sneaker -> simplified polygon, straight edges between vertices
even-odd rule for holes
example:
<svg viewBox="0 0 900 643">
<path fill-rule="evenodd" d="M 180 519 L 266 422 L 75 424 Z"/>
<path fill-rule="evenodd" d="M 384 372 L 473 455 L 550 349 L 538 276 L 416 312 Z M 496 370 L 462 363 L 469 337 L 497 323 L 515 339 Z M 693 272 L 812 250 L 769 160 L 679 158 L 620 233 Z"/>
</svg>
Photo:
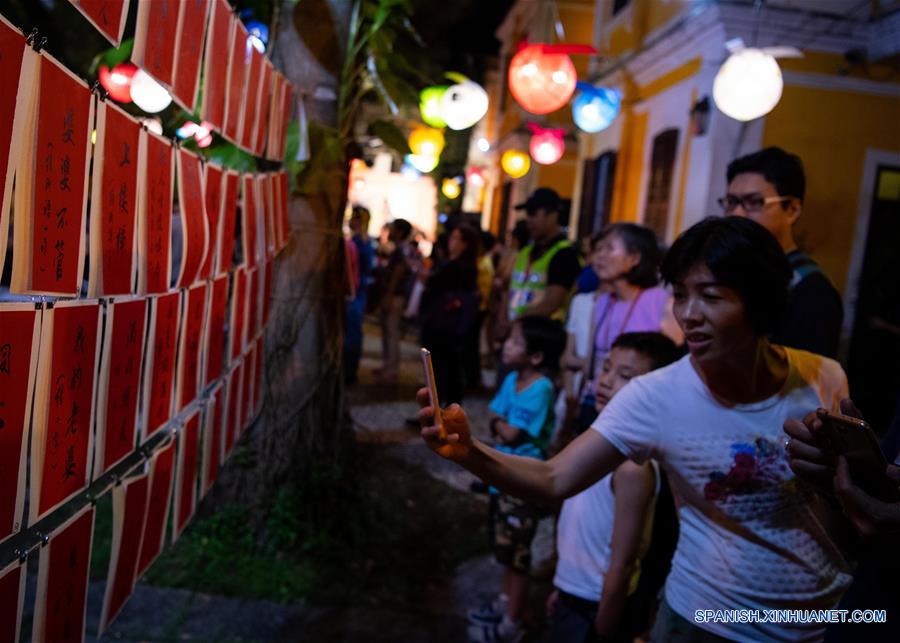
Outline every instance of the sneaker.
<svg viewBox="0 0 900 643">
<path fill-rule="evenodd" d="M 508 600 L 505 596 L 499 595 L 492 601 L 467 612 L 467 617 L 470 623 L 474 625 L 495 625 L 501 622 L 506 611 Z"/>
<path fill-rule="evenodd" d="M 473 643 L 520 643 L 525 635 L 525 629 L 521 624 L 515 623 L 508 626 L 504 623 L 498 624 L 470 625 L 467 630 L 469 641 Z"/>
</svg>

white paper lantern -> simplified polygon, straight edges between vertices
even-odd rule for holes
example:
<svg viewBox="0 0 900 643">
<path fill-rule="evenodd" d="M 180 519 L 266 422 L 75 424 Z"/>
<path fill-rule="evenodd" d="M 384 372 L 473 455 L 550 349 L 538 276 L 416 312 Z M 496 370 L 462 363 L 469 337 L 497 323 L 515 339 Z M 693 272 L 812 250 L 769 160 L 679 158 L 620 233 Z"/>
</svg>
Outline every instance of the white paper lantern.
<svg viewBox="0 0 900 643">
<path fill-rule="evenodd" d="M 757 48 L 745 48 L 730 55 L 716 75 L 713 87 L 713 97 L 718 109 L 730 117 L 740 121 L 749 121 L 760 117 L 771 111 L 779 102 L 783 88 L 783 81 L 780 67 L 773 56 Z"/>
<path fill-rule="evenodd" d="M 131 85 L 131 96 L 134 103 L 142 110 L 149 113 L 157 113 L 168 107 L 172 101 L 172 97 L 165 88 L 158 83 L 144 71 L 139 69 L 134 75 Z"/>
<path fill-rule="evenodd" d="M 441 99 L 441 116 L 451 130 L 462 130 L 473 126 L 487 113 L 488 105 L 488 95 L 482 87 L 473 81 L 468 80 L 452 86 L 446 90 Z"/>
</svg>

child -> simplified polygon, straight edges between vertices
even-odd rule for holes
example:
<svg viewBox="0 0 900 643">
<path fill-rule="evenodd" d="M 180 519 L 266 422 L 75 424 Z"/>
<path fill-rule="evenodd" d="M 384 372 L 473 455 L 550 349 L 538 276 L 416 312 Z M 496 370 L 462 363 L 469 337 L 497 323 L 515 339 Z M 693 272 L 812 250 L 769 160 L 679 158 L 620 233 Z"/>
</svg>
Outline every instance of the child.
<svg viewBox="0 0 900 643">
<path fill-rule="evenodd" d="M 649 461 L 641 465 L 628 460 L 594 485 L 564 502 L 557 527 L 558 560 L 553 591 L 547 601 L 548 615 L 551 620 L 551 640 L 555 643 L 581 643 L 599 639 L 605 641 L 632 640 L 644 624 L 634 609 L 626 609 L 626 600 L 636 590 L 641 571 L 641 561 L 648 548 L 654 519 L 655 501 L 660 488 L 660 473 L 655 462 Z M 659 332 L 633 332 L 619 335 L 605 359 L 595 386 L 595 406 L 599 414 L 612 397 L 633 378 L 669 364 L 677 358 L 677 350 L 672 340 Z"/>
<path fill-rule="evenodd" d="M 503 347 L 503 362 L 513 370 L 504 380 L 498 393 L 490 405 L 493 416 L 490 422 L 491 432 L 497 443 L 497 449 L 512 454 L 540 459 L 544 459 L 554 420 L 553 408 L 554 385 L 547 375 L 556 372 L 565 341 L 565 333 L 560 323 L 545 317 L 525 316 L 516 321 Z M 496 559 L 504 568 L 500 594 L 492 605 L 469 613 L 470 622 L 469 635 L 472 641 L 494 642 L 519 641 L 524 635 L 524 628 L 521 622 L 524 600 L 526 596 L 531 555 L 531 544 L 542 511 L 536 506 L 492 489 L 489 527 Z"/>
</svg>

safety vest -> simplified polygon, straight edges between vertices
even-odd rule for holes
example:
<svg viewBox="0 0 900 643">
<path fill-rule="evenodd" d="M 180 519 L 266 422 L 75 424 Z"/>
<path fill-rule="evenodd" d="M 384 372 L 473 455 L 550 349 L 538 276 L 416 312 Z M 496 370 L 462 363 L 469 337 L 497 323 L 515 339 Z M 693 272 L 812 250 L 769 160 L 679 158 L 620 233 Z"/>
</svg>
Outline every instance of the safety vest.
<svg viewBox="0 0 900 643">
<path fill-rule="evenodd" d="M 508 311 L 510 320 L 514 320 L 523 314 L 528 305 L 539 300 L 547 286 L 547 279 L 549 266 L 555 254 L 564 248 L 570 247 L 571 243 L 567 240 L 560 240 L 535 261 L 531 262 L 531 253 L 534 245 L 530 244 L 518 253 L 511 278 L 510 287 L 509 307 Z M 555 319 L 562 320 L 566 314 L 564 304 L 550 316 Z"/>
</svg>

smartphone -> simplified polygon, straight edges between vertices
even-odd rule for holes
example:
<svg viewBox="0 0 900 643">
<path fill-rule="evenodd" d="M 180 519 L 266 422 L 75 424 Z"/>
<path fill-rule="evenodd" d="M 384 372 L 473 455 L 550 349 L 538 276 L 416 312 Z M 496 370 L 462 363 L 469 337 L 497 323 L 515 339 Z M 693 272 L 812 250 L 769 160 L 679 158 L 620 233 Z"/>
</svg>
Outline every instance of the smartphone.
<svg viewBox="0 0 900 643">
<path fill-rule="evenodd" d="M 431 354 L 429 350 L 424 347 L 420 349 L 425 380 L 430 393 L 431 406 L 434 408 L 434 418 L 435 424 L 439 429 L 439 435 L 441 439 L 446 439 L 446 435 L 439 401 L 434 373 Z"/>
<path fill-rule="evenodd" d="M 900 502 L 900 490 L 895 482 L 889 479 L 885 473 L 888 464 L 882 453 L 877 439 L 871 428 L 865 421 L 852 417 L 830 412 L 820 407 L 816 413 L 823 424 L 823 432 L 830 449 L 834 455 L 842 455 L 846 458 L 853 482 L 868 494 L 884 502 Z"/>
</svg>

